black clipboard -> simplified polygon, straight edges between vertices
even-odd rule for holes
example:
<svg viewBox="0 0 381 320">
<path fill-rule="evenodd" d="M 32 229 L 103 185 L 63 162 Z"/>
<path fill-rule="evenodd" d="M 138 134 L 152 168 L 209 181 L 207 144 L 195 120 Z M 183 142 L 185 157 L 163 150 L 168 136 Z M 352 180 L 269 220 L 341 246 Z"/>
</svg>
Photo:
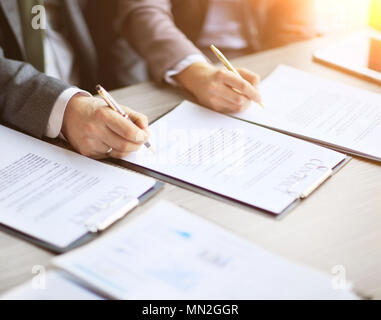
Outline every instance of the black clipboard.
<svg viewBox="0 0 381 320">
<path fill-rule="evenodd" d="M 209 190 L 201 187 L 159 172 L 152 170 L 146 168 L 135 164 L 130 163 L 124 160 L 114 159 L 109 161 L 126 168 L 143 174 L 162 181 L 166 183 L 172 184 L 177 186 L 188 190 L 208 197 L 217 200 L 227 203 L 231 205 L 239 206 L 240 208 L 247 209 L 276 218 L 280 218 L 282 217 L 294 209 L 302 200 L 301 198 L 298 198 L 292 203 L 282 212 L 278 214 L 272 212 L 246 203 L 241 201 Z M 335 167 L 331 169 L 333 169 L 333 175 L 342 169 L 352 158 L 348 156 Z M 315 190 L 321 186 L 319 185 Z"/>
<path fill-rule="evenodd" d="M 1 231 L 31 243 L 37 246 L 47 250 L 53 253 L 59 254 L 64 253 L 79 247 L 89 242 L 97 237 L 103 233 L 99 232 L 93 233 L 89 232 L 83 236 L 76 240 L 66 247 L 59 247 L 52 244 L 48 242 L 44 241 L 8 226 L 0 223 L 0 231 Z M 138 207 L 145 202 L 158 193 L 162 188 L 164 184 L 163 182 L 156 181 L 153 187 L 147 191 L 139 197 L 139 203 Z M 128 214 L 129 212 L 125 213 Z"/>
<path fill-rule="evenodd" d="M 272 217 L 277 219 L 281 218 L 294 209 L 303 199 L 298 198 L 287 207 L 284 211 L 279 214 L 254 206 L 233 198 L 223 195 L 201 187 L 171 176 L 137 165 L 121 159 L 108 159 L 107 161 L 130 170 L 135 171 L 153 178 L 188 190 L 232 205 L 238 206 L 243 209 L 253 211 L 264 215 L 268 217 Z M 353 157 L 346 156 L 346 158 L 335 166 L 332 170 L 332 176 L 342 169 Z M 175 106 L 151 122 L 150 124 L 152 124 L 160 119 L 175 109 L 178 105 Z M 317 186 L 315 190 L 319 188 L 326 180 Z M 235 119 L 239 121 L 243 121 L 245 120 Z M 254 126 L 258 124 L 250 123 Z"/>
</svg>

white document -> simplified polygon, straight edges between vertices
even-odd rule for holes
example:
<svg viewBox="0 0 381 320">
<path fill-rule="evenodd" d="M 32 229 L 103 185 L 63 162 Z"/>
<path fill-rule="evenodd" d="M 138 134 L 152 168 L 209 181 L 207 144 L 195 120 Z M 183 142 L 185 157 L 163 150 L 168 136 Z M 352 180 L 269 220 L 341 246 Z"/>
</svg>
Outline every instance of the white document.
<svg viewBox="0 0 381 320">
<path fill-rule="evenodd" d="M 344 283 L 339 289 L 335 287 L 333 277 L 313 269 L 295 264 L 251 244 L 213 224 L 167 202 L 160 202 L 149 211 L 138 217 L 120 230 L 79 249 L 58 257 L 53 262 L 76 277 L 110 297 L 120 299 L 357 299 L 356 295 L 351 292 L 349 283 Z"/>
<path fill-rule="evenodd" d="M 102 300 L 103 298 L 81 286 L 71 277 L 61 272 L 49 271 L 43 279 L 41 275 L 39 275 L 39 279 L 29 281 L 16 288 L 11 290 L 0 297 L 0 300 Z"/>
<path fill-rule="evenodd" d="M 82 156 L 73 152 L 57 147 L 7 128 L 0 125 L 0 150 L 2 150 L 0 160 L 0 223 L 58 247 L 64 248 L 88 232 L 86 224 L 93 217 L 99 215 L 106 216 L 124 208 L 133 198 L 137 198 L 154 186 L 156 180 L 113 167 Z"/>
<path fill-rule="evenodd" d="M 150 126 L 151 141 L 157 153 L 153 154 L 143 148 L 138 152 L 129 156 L 125 160 L 157 172 L 167 175 L 227 197 L 277 214 L 281 213 L 285 210 L 308 189 L 325 179 L 334 167 L 343 161 L 347 156 L 299 139 L 295 138 L 217 113 L 189 102 L 183 103 Z"/>
<path fill-rule="evenodd" d="M 264 109 L 253 106 L 241 113 L 234 114 L 234 117 L 272 128 L 327 145 L 341 151 L 346 152 L 381 161 L 381 95 L 331 81 L 321 78 L 293 68 L 281 65 L 261 83 L 260 90 L 263 97 Z"/>
</svg>

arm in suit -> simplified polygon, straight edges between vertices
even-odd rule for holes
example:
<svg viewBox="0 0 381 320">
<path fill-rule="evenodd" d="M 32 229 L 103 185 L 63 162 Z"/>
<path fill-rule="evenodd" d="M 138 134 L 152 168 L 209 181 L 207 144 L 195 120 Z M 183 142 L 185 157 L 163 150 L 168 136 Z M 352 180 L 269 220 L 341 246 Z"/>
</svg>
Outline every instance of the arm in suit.
<svg viewBox="0 0 381 320">
<path fill-rule="evenodd" d="M 55 102 L 61 93 L 70 86 L 60 81 L 45 75 L 39 72 L 27 63 L 5 58 L 0 46 L 0 121 L 36 137 L 41 138 L 44 134 L 46 130 L 50 114 Z"/>
<path fill-rule="evenodd" d="M 119 0 L 119 8 L 118 29 L 122 29 L 124 35 L 136 51 L 146 60 L 151 74 L 155 81 L 159 82 L 163 81 L 166 72 L 180 61 L 188 56 L 195 54 L 203 55 L 194 45 L 176 26 L 172 18 L 171 8 L 171 4 L 169 0 Z"/>
<path fill-rule="evenodd" d="M 135 49 L 147 62 L 154 80 L 162 82 L 167 72 L 185 58 L 194 55 L 202 55 L 201 51 L 176 27 L 172 17 L 170 0 L 119 0 L 119 17 L 116 28 L 120 29 L 129 42 Z M 206 62 L 195 62 L 175 76 L 176 80 L 193 94 L 201 104 L 220 112 L 237 112 L 249 106 L 251 100 L 260 101 L 259 91 L 255 88 L 258 82 L 258 77 L 253 73 L 247 70 L 240 70 L 243 79 L 227 71 L 218 68 Z M 242 94 L 235 92 L 232 88 L 238 89 Z"/>
<path fill-rule="evenodd" d="M 18 18 L 17 6 L 13 0 L 3 0 L 0 5 L 0 122 L 11 126 L 39 138 L 46 134 L 55 138 L 61 131 L 74 149 L 87 156 L 96 158 L 113 157 L 124 157 L 127 153 L 137 150 L 148 137 L 147 130 L 148 122 L 146 117 L 130 109 L 126 110 L 134 122 L 128 121 L 109 108 L 103 100 L 87 95 L 80 94 L 79 89 L 39 72 L 29 64 L 25 62 L 21 30 Z M 77 25 L 73 20 L 76 16 L 73 11 L 77 9 L 73 6 L 68 6 L 71 25 L 74 30 Z M 54 124 L 55 130 L 51 128 L 50 124 Z M 106 152 L 112 147 L 112 152 Z M 77 31 L 82 29 L 78 26 Z M 64 3 L 69 4 L 68 0 Z M 82 45 L 86 45 L 85 41 Z"/>
<path fill-rule="evenodd" d="M 117 158 L 125 157 L 128 153 L 138 150 L 143 143 L 148 140 L 148 120 L 144 115 L 127 108 L 126 110 L 133 122 L 127 120 L 108 108 L 103 100 L 87 96 L 75 95 L 68 101 L 63 121 L 62 131 L 75 150 L 84 155 L 98 159 L 110 156 Z M 29 64 L 14 60 L 8 59 L 1 55 L 0 60 L 0 108 L 0 121 L 36 137 L 40 138 L 44 135 L 52 108 L 59 96 L 70 87 L 61 81 L 47 76 L 37 71 Z M 105 153 L 111 147 L 111 153 Z"/>
</svg>

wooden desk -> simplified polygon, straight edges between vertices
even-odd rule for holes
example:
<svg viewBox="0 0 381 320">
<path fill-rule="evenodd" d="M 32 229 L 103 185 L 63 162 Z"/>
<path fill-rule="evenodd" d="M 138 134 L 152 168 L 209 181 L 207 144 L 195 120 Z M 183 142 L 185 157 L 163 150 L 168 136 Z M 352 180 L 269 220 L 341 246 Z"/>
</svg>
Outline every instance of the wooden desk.
<svg viewBox="0 0 381 320">
<path fill-rule="evenodd" d="M 375 298 L 381 298 L 381 165 L 357 159 L 353 159 L 349 164 L 314 193 L 292 212 L 281 219 L 276 219 L 206 197 L 168 184 L 154 199 L 138 209 L 112 228 L 109 233 L 132 220 L 137 215 L 141 214 L 159 200 L 164 199 L 171 201 L 241 236 L 256 244 L 290 259 L 330 272 L 334 266 L 339 265 L 345 268 L 347 278 L 351 280 L 359 292 Z M 323 38 L 300 43 L 258 54 L 237 59 L 234 64 L 255 70 L 264 78 L 280 63 L 291 65 L 332 79 L 380 93 L 381 87 L 327 68 L 312 61 L 312 52 L 332 40 Z M 0 293 L 32 277 L 32 265 L 50 266 L 49 260 L 53 255 L 47 252 L 6 234 L 0 232 Z M 159 88 L 149 82 L 125 89 L 115 91 L 114 96 L 121 102 L 145 113 L 152 120 L 171 108 L 187 97 L 183 92 L 170 88 Z"/>
</svg>

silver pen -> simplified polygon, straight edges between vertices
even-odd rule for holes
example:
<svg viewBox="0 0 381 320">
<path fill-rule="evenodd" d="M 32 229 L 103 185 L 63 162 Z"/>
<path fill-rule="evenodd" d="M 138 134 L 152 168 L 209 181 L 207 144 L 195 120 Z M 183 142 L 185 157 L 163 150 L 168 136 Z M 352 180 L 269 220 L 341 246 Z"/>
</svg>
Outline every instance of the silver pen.
<svg viewBox="0 0 381 320">
<path fill-rule="evenodd" d="M 118 104 L 114 99 L 101 85 L 96 85 L 96 89 L 98 93 L 105 101 L 110 108 L 117 112 L 126 119 L 132 121 L 126 112 L 121 108 L 120 108 Z M 143 144 L 153 153 L 155 153 L 154 149 L 151 144 L 147 141 L 147 142 Z"/>
</svg>

